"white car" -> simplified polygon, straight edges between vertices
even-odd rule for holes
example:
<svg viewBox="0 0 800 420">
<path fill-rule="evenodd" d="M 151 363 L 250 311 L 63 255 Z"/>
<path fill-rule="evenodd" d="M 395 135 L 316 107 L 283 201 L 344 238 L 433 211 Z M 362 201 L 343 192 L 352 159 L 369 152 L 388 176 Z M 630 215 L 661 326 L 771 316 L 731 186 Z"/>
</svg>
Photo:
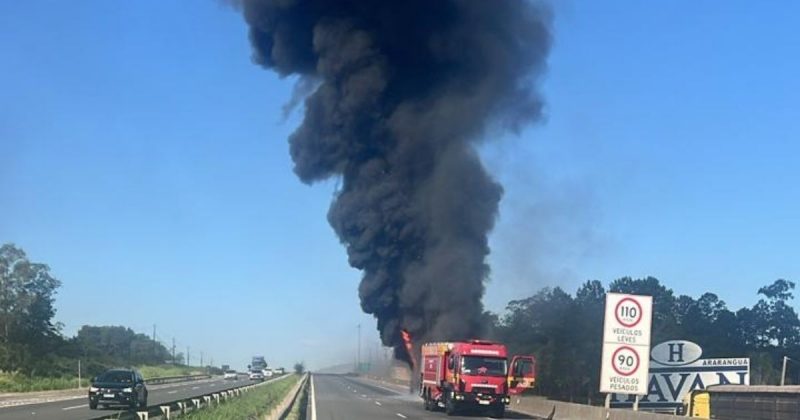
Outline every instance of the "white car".
<svg viewBox="0 0 800 420">
<path fill-rule="evenodd" d="M 249 374 L 249 379 L 251 380 L 258 381 L 262 381 L 264 380 L 264 376 L 262 372 L 260 371 L 251 371 Z"/>
<path fill-rule="evenodd" d="M 232 370 L 228 370 L 224 372 L 223 379 L 228 380 L 236 380 L 238 377 L 238 375 L 236 371 Z"/>
<path fill-rule="evenodd" d="M 264 369 L 262 372 L 265 378 L 266 377 L 272 377 L 273 375 L 273 371 L 270 369 Z"/>
</svg>

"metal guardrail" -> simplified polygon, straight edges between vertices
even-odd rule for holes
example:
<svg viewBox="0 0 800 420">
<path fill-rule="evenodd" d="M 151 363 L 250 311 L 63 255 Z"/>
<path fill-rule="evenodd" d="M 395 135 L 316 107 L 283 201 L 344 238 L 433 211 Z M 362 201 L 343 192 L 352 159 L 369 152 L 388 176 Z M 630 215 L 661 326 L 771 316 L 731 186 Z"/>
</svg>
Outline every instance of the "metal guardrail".
<svg viewBox="0 0 800 420">
<path fill-rule="evenodd" d="M 184 414 L 190 411 L 219 404 L 235 397 L 240 396 L 254 388 L 286 378 L 290 376 L 288 373 L 259 383 L 234 386 L 213 392 L 201 394 L 197 396 L 173 400 L 154 405 L 149 405 L 146 410 L 136 411 L 126 411 L 114 413 L 108 413 L 87 419 L 88 420 L 125 420 L 129 419 L 148 420 L 151 418 L 158 418 L 169 419 L 176 414 Z"/>
<path fill-rule="evenodd" d="M 145 383 L 149 385 L 163 384 L 172 383 L 184 382 L 211 378 L 212 376 L 208 374 L 198 374 L 196 375 L 183 375 L 177 376 L 157 377 L 145 379 Z"/>
</svg>

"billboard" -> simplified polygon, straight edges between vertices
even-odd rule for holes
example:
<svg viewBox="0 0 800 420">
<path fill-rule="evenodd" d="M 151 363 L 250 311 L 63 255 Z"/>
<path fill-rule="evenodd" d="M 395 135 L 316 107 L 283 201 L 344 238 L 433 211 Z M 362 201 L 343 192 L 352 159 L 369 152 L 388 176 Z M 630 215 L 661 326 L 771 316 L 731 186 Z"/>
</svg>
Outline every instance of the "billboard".
<svg viewBox="0 0 800 420">
<path fill-rule="evenodd" d="M 674 412 L 681 407 L 684 398 L 691 390 L 704 389 L 710 385 L 723 384 L 732 384 L 749 385 L 750 373 L 749 358 L 702 358 L 702 348 L 695 343 L 683 340 L 672 340 L 655 345 L 650 353 L 651 361 L 648 376 L 647 395 L 640 398 L 639 405 L 640 410 L 667 412 Z M 611 408 L 629 408 L 633 406 L 635 396 L 612 394 Z"/>
</svg>

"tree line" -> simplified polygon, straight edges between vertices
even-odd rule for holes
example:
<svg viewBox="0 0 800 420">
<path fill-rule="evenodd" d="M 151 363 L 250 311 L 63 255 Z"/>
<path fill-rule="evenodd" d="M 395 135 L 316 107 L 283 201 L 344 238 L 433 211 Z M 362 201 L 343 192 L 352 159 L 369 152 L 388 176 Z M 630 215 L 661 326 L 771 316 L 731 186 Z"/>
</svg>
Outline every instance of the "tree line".
<svg viewBox="0 0 800 420">
<path fill-rule="evenodd" d="M 700 343 L 706 357 L 749 357 L 751 361 L 751 384 L 775 384 L 779 382 L 781 361 L 784 356 L 800 361 L 800 319 L 791 304 L 796 283 L 780 279 L 757 290 L 759 298 L 755 305 L 733 311 L 714 293 L 707 292 L 696 298 L 676 294 L 654 277 L 635 279 L 624 277 L 611 282 L 607 290 L 600 281 L 594 280 L 583 283 L 573 295 L 559 287 L 542 289 L 532 296 L 509 302 L 503 314 L 486 313 L 493 338 L 507 344 L 512 354 L 535 354 L 538 362 L 537 392 L 553 398 L 576 401 L 596 400 L 601 398 L 598 392 L 605 292 L 629 293 L 653 296 L 652 344 L 676 338 Z M 74 337 L 64 337 L 60 325 L 54 322 L 54 300 L 60 281 L 52 276 L 48 265 L 30 261 L 24 251 L 11 244 L 0 246 L 0 371 L 42 376 L 74 375 L 78 358 L 82 361 L 87 377 L 112 366 L 161 364 L 172 359 L 172 355 L 166 347 L 149 337 L 122 326 L 83 326 Z M 790 383 L 800 383 L 800 367 L 787 377 Z M 181 361 L 183 354 L 177 354 L 176 359 Z"/>
<path fill-rule="evenodd" d="M 56 292 L 61 283 L 50 272 L 50 268 L 45 264 L 30 261 L 24 251 L 11 244 L 5 244 L 0 249 L 0 371 L 20 373 L 33 376 L 55 376 L 74 375 L 77 370 L 76 362 L 80 358 L 84 375 L 94 375 L 111 366 L 153 365 L 172 360 L 173 356 L 165 346 L 149 337 L 122 326 L 83 326 L 74 337 L 65 337 L 61 332 L 62 326 L 54 322 L 55 309 L 54 305 Z M 175 358 L 184 356 L 178 353 Z"/>
<path fill-rule="evenodd" d="M 636 279 L 625 277 L 612 281 L 607 290 L 599 280 L 585 281 L 572 296 L 560 287 L 546 288 L 527 298 L 509 302 L 503 315 L 488 313 L 494 338 L 507 344 L 512 354 L 534 354 L 537 358 L 537 392 L 548 397 L 571 401 L 597 401 L 604 397 L 598 394 L 605 297 L 607 292 L 636 294 L 653 296 L 652 344 L 675 339 L 689 340 L 698 343 L 703 349 L 704 357 L 749 357 L 751 361 L 750 384 L 777 384 L 780 379 L 781 363 L 784 355 L 800 361 L 800 319 L 791 304 L 795 283 L 781 278 L 757 290 L 759 298 L 754 305 L 733 311 L 714 293 L 706 292 L 696 298 L 676 294 L 655 277 Z M 789 383 L 797 383 L 800 369 L 794 368 L 794 374 L 787 375 Z"/>
</svg>

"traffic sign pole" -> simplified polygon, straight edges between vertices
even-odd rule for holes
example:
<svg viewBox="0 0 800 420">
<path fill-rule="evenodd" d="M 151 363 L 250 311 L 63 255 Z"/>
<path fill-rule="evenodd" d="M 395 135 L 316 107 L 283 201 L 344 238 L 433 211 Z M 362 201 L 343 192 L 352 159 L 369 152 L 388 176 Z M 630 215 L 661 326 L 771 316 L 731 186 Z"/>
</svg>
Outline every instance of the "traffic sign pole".
<svg viewBox="0 0 800 420">
<path fill-rule="evenodd" d="M 610 405 L 610 393 L 636 395 L 647 395 L 651 328 L 652 320 L 652 296 L 607 293 L 606 300 L 602 354 L 600 392 L 609 394 L 606 405 Z"/>
</svg>

